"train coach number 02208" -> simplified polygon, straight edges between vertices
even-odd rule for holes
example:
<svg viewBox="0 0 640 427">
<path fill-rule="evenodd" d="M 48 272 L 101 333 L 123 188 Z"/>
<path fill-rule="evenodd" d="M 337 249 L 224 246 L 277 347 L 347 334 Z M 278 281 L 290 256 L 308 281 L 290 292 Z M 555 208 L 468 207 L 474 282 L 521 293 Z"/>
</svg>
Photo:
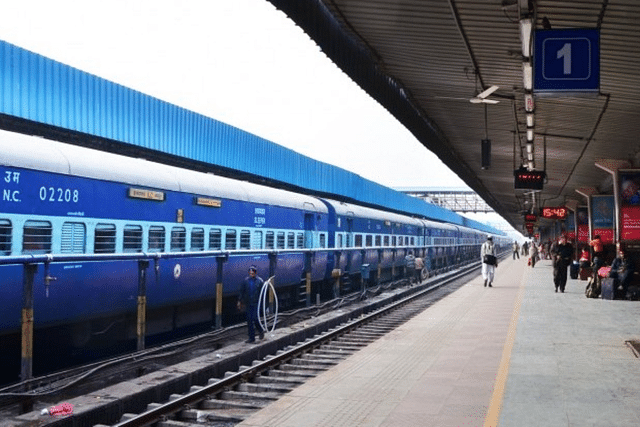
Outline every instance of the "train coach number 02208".
<svg viewBox="0 0 640 427">
<path fill-rule="evenodd" d="M 39 191 L 39 196 L 41 201 L 58 202 L 72 202 L 77 203 L 79 200 L 79 192 L 77 189 L 61 188 L 48 187 L 42 186 Z"/>
</svg>

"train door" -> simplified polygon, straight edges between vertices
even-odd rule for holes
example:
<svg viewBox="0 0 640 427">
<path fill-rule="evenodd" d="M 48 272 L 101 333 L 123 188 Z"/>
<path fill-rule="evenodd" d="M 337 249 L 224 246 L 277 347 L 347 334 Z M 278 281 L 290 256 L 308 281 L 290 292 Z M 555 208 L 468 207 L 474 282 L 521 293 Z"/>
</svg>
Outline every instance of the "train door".
<svg viewBox="0 0 640 427">
<path fill-rule="evenodd" d="M 314 213 L 305 213 L 304 218 L 304 226 L 305 234 L 304 247 L 308 249 L 314 247 L 314 232 L 316 229 L 316 217 Z"/>
</svg>

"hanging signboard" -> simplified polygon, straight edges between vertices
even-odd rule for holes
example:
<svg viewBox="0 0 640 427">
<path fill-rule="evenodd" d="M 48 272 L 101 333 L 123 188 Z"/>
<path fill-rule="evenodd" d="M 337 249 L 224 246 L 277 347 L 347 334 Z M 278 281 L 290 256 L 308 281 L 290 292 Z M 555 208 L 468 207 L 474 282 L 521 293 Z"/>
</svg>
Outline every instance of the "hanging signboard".
<svg viewBox="0 0 640 427">
<path fill-rule="evenodd" d="M 534 70 L 534 93 L 573 92 L 595 92 L 599 91 L 600 75 L 600 66 L 599 29 L 562 29 L 558 30 L 535 30 Z"/>
<path fill-rule="evenodd" d="M 634 170 L 632 171 L 619 171 L 620 199 L 620 237 L 622 241 L 629 241 L 640 240 L 640 170 Z"/>
<path fill-rule="evenodd" d="M 571 240 L 575 240 L 576 235 L 575 230 L 575 214 L 570 212 L 565 222 L 564 229 L 566 233 L 567 238 Z"/>
<path fill-rule="evenodd" d="M 592 237 L 599 235 L 603 243 L 608 244 L 614 243 L 614 229 L 615 203 L 613 195 L 596 195 L 591 197 Z"/>
<path fill-rule="evenodd" d="M 589 242 L 589 224 L 588 209 L 585 205 L 585 207 L 578 207 L 576 211 L 577 230 L 578 234 L 577 239 L 578 242 Z"/>
</svg>

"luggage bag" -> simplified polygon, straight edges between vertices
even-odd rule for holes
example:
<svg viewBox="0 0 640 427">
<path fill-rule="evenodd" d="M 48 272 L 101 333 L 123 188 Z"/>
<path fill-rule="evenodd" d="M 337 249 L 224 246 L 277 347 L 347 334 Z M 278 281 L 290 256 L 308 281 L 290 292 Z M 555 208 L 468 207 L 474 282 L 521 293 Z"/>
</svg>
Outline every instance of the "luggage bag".
<svg viewBox="0 0 640 427">
<path fill-rule="evenodd" d="M 602 299 L 612 300 L 615 299 L 615 289 L 617 285 L 616 279 L 607 277 L 606 278 L 602 278 L 601 283 L 601 293 Z"/>
<path fill-rule="evenodd" d="M 570 264 L 570 275 L 571 279 L 575 279 L 574 280 L 578 278 L 579 270 L 579 263 L 575 262 L 574 262 Z"/>
</svg>

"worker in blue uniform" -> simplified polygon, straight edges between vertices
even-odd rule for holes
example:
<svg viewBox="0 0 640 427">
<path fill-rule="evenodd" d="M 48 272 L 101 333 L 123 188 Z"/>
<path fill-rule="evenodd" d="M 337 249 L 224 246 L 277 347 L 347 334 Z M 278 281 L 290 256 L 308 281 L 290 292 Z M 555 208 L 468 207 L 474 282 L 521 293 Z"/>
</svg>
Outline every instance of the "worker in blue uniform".
<svg viewBox="0 0 640 427">
<path fill-rule="evenodd" d="M 237 303 L 239 310 L 243 305 L 246 309 L 246 316 L 248 327 L 248 338 L 247 343 L 255 343 L 255 330 L 257 329 L 261 341 L 264 337 L 264 332 L 258 320 L 258 301 L 261 290 L 264 283 L 263 279 L 257 276 L 257 269 L 254 265 L 249 268 L 249 276 L 246 277 L 241 284 L 239 298 Z"/>
</svg>

